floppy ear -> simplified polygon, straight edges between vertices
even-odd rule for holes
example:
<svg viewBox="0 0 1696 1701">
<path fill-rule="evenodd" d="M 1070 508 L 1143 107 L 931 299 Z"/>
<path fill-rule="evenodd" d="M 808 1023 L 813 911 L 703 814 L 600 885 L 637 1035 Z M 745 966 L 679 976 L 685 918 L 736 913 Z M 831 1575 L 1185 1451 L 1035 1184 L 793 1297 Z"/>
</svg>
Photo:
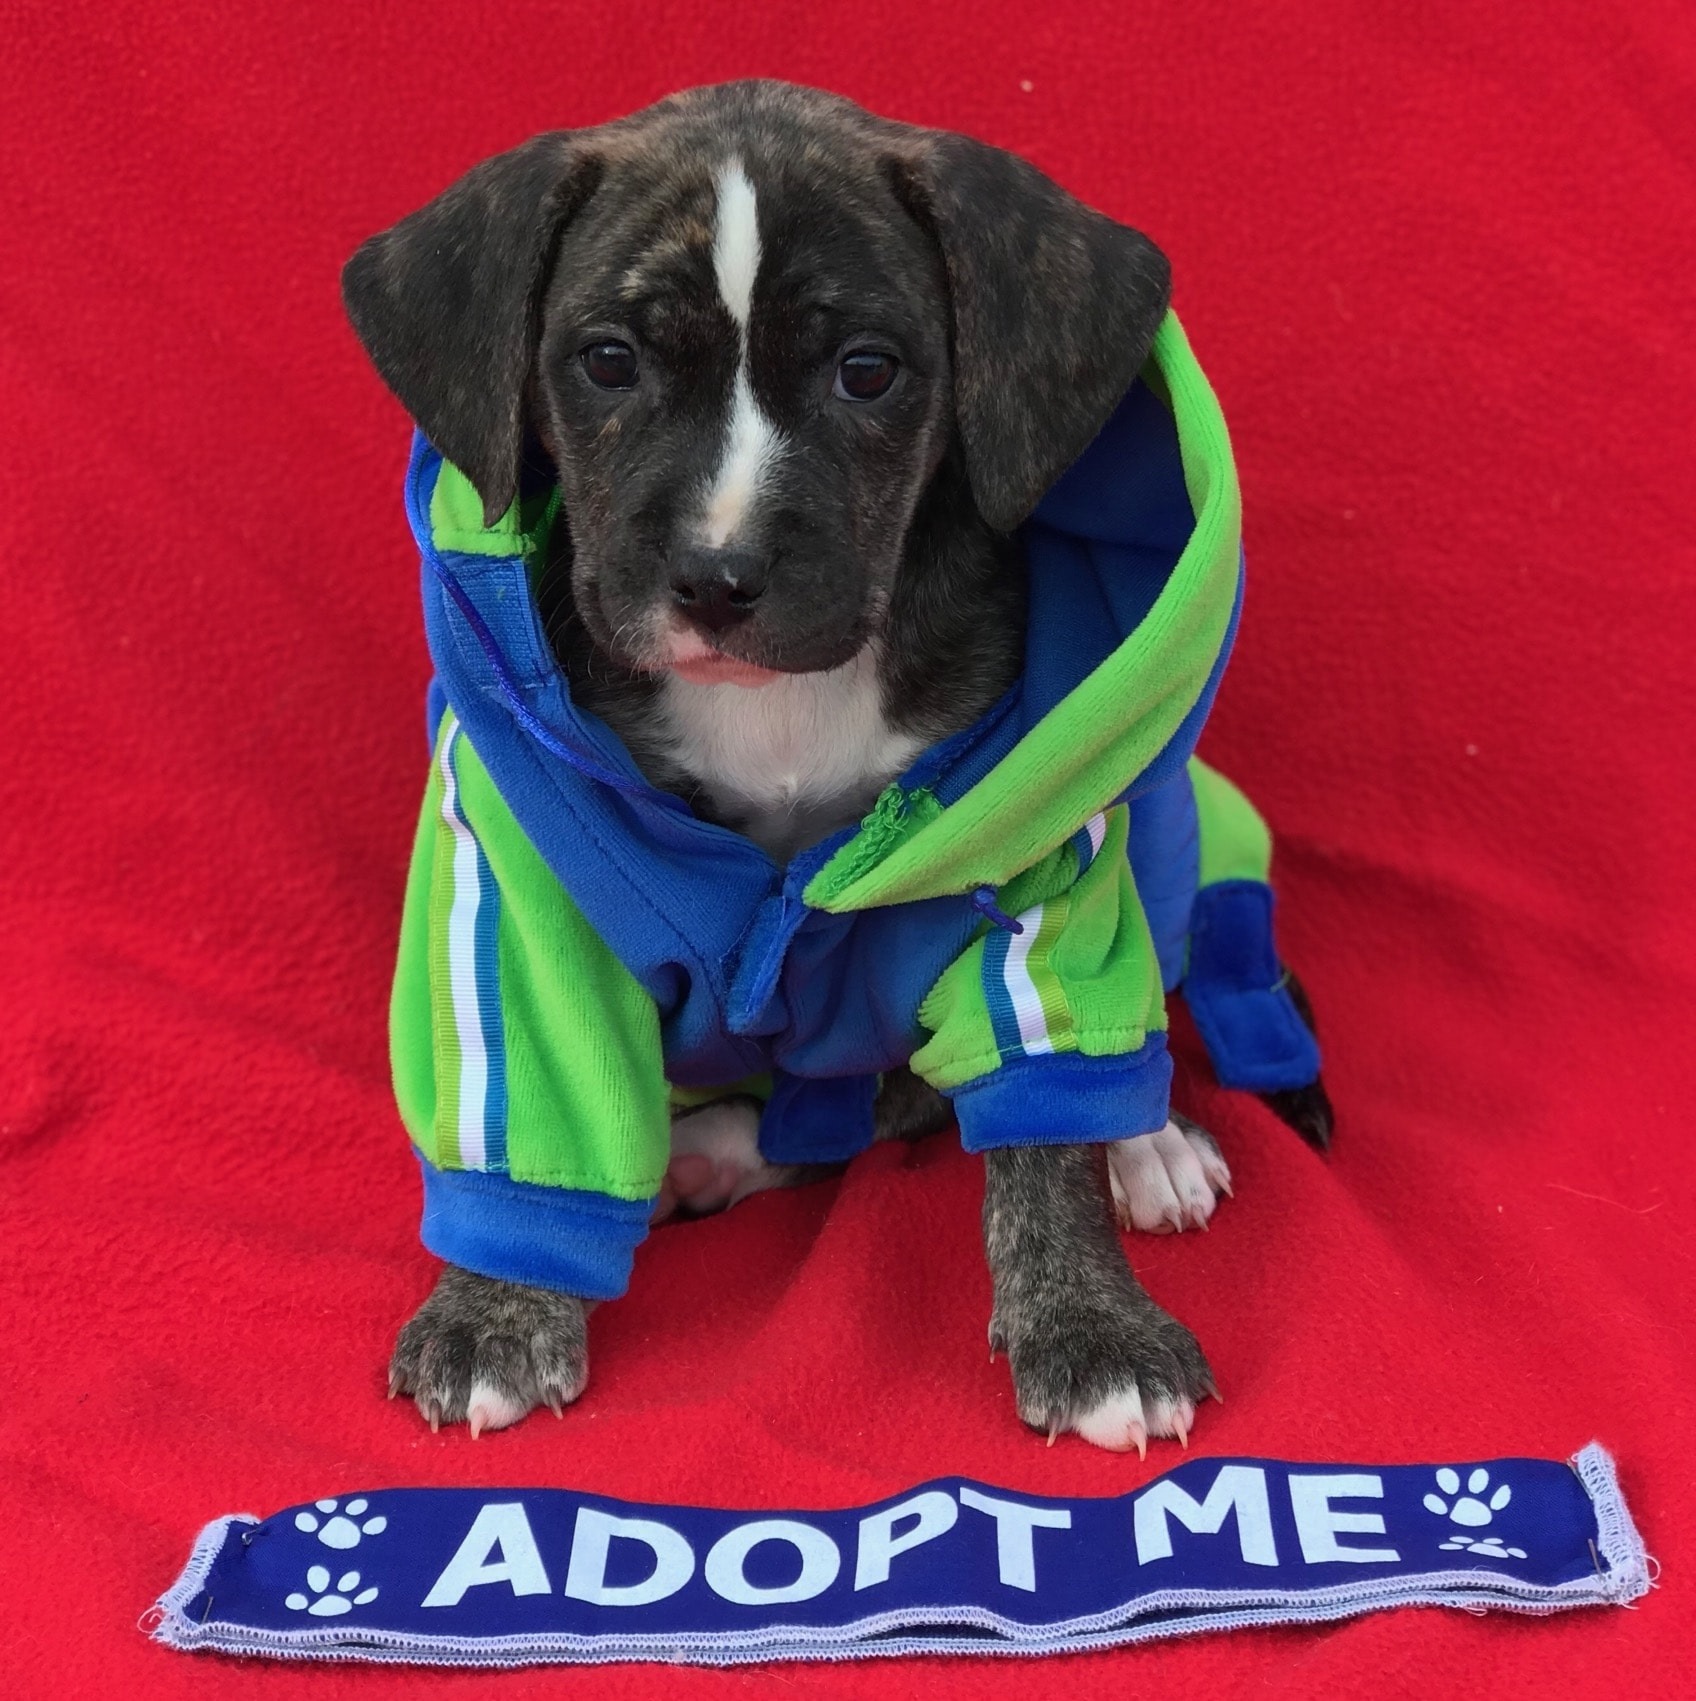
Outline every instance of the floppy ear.
<svg viewBox="0 0 1696 1701">
<path fill-rule="evenodd" d="M 342 272 L 342 296 L 354 328 L 382 377 L 435 447 L 470 479 L 484 502 L 486 522 L 493 525 L 516 494 L 523 446 L 524 395 L 538 340 L 541 299 L 561 227 L 594 190 L 601 166 L 571 132 L 553 132 L 479 164 L 430 203 L 359 247 Z"/>
<path fill-rule="evenodd" d="M 1170 293 L 1170 264 L 1149 238 L 1086 207 L 1021 158 L 962 136 L 937 132 L 895 166 L 897 191 L 941 248 L 950 293 L 956 418 L 971 486 L 981 514 L 998 530 L 1009 531 L 1026 518 L 1046 490 L 1096 436 L 1135 379 L 1165 313 Z"/>
</svg>

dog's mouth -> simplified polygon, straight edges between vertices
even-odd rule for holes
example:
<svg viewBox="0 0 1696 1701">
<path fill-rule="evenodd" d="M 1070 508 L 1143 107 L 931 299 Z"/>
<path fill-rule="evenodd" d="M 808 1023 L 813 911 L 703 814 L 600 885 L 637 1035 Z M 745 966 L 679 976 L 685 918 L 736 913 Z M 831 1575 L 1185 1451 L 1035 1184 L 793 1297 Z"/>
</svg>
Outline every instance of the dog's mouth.
<svg viewBox="0 0 1696 1701">
<path fill-rule="evenodd" d="M 652 666 L 654 671 L 668 672 L 689 684 L 706 686 L 731 685 L 747 689 L 759 689 L 783 677 L 782 671 L 749 661 L 717 648 L 692 629 L 680 628 L 670 632 Z"/>
<path fill-rule="evenodd" d="M 667 671 L 690 684 L 707 686 L 727 684 L 755 690 L 785 677 L 780 671 L 764 668 L 714 651 L 705 655 L 687 660 L 671 662 Z"/>
<path fill-rule="evenodd" d="M 833 671 L 851 661 L 875 636 L 874 610 L 865 610 L 847 631 L 798 635 L 786 644 L 756 620 L 735 624 L 723 631 L 706 631 L 667 606 L 650 607 L 637 616 L 609 620 L 601 607 L 581 594 L 577 604 L 596 649 L 616 667 L 657 679 L 668 675 L 693 686 L 732 685 L 742 689 L 762 689 L 786 677 Z"/>
<path fill-rule="evenodd" d="M 642 662 L 640 670 L 653 674 L 667 673 L 693 686 L 731 685 L 745 689 L 761 689 L 787 677 L 829 672 L 848 663 L 865 645 L 870 635 L 860 628 L 828 645 L 814 643 L 785 654 L 759 642 L 756 635 L 743 630 L 730 637 L 728 643 L 674 617 L 662 621 L 657 641 Z M 760 660 L 734 653 L 733 644 L 745 644 L 754 637 Z"/>
</svg>

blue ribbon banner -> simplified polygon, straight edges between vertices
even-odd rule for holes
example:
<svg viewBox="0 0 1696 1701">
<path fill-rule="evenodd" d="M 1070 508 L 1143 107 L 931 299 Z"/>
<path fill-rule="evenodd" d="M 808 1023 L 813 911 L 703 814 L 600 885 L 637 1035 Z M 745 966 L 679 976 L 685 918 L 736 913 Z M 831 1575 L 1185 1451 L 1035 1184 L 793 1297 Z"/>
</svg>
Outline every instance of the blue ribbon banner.
<svg viewBox="0 0 1696 1701">
<path fill-rule="evenodd" d="M 710 1664 L 926 1653 L 1029 1654 L 1096 1648 L 1232 1626 L 1325 1621 L 1409 1603 L 1533 1613 L 1636 1600 L 1650 1585 L 1645 1549 L 1620 1496 L 1610 1456 L 1593 1443 L 1569 1463 L 1523 1458 L 1422 1466 L 1309 1465 L 1250 1458 L 1196 1458 L 1119 1498 L 1045 1499 L 945 1478 L 868 1507 L 822 1512 L 741 1511 L 632 1504 L 569 1490 L 389 1489 L 324 1499 L 265 1518 L 225 1516 L 203 1530 L 184 1573 L 154 1608 L 154 1637 L 174 1647 L 282 1657 L 492 1666 L 640 1660 Z"/>
</svg>

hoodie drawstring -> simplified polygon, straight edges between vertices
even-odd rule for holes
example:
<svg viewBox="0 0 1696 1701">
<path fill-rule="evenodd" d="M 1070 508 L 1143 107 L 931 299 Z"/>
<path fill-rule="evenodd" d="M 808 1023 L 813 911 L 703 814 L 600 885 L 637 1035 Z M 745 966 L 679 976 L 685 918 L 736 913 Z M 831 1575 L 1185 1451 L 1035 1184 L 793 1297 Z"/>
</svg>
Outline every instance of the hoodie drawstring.
<svg viewBox="0 0 1696 1701">
<path fill-rule="evenodd" d="M 998 907 L 996 889 L 985 884 L 976 889 L 971 898 L 972 906 L 995 926 L 1015 934 L 1022 934 L 1025 930 L 1022 922 L 1008 915 Z"/>
</svg>

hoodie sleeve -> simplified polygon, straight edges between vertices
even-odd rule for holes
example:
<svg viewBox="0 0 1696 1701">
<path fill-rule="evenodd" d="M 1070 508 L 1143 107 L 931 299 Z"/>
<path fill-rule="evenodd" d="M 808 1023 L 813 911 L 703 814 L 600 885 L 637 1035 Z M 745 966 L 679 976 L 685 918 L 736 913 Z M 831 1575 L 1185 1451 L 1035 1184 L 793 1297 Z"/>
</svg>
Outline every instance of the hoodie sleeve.
<svg viewBox="0 0 1696 1701">
<path fill-rule="evenodd" d="M 1002 888 L 997 900 L 1015 927 L 991 926 L 943 973 L 920 1007 L 919 1021 L 930 1037 L 910 1059 L 915 1072 L 952 1099 L 966 1149 L 1115 1139 L 1157 1130 L 1167 1121 L 1171 1066 L 1166 1046 L 1166 1015 L 1159 963 L 1126 855 L 1128 810 L 1119 804 L 1091 820 L 1062 850 Z"/>
<path fill-rule="evenodd" d="M 602 1299 L 622 1294 L 668 1160 L 669 1118 L 658 1019 L 653 1003 L 588 924 L 511 815 L 451 711 L 441 722 L 410 867 L 391 1010 L 391 1053 L 397 1100 L 424 1174 L 423 1241 L 437 1255 L 485 1275 Z"/>
<path fill-rule="evenodd" d="M 1303 1088 L 1318 1079 L 1321 1061 L 1316 1039 L 1298 1009 L 1274 942 L 1274 893 L 1270 881 L 1272 842 L 1268 827 L 1249 800 L 1230 780 L 1194 757 L 1188 768 L 1196 806 L 1199 846 L 1199 881 L 1192 908 L 1183 995 L 1222 1085 L 1263 1092 Z"/>
</svg>

